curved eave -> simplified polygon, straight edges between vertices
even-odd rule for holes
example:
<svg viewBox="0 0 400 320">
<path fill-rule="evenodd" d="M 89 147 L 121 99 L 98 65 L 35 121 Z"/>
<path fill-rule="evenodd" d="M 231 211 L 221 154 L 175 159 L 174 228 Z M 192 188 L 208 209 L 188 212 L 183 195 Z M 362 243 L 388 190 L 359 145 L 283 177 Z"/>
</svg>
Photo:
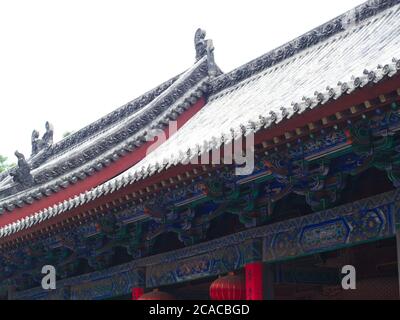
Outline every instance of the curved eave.
<svg viewBox="0 0 400 320">
<path fill-rule="evenodd" d="M 127 159 L 131 159 L 131 166 L 144 157 L 142 150 L 146 148 L 147 132 L 155 128 L 164 128 L 170 119 L 186 119 L 188 114 L 192 115 L 198 100 L 204 100 L 203 96 L 207 89 L 208 74 L 207 69 L 207 60 L 205 56 L 188 70 L 161 95 L 150 104 L 141 110 L 140 114 L 129 120 L 119 124 L 117 128 L 112 128 L 108 132 L 98 139 L 94 139 L 82 147 L 76 148 L 52 165 L 47 164 L 31 172 L 37 184 L 29 189 L 14 192 L 0 201 L 0 214 L 7 215 L 8 212 L 13 212 L 36 209 L 40 203 L 48 203 L 47 198 L 65 199 L 76 194 L 77 190 L 88 190 L 109 179 L 126 169 L 121 163 L 125 163 Z M 45 177 L 49 175 L 55 177 L 47 181 L 41 181 L 40 177 Z M 121 171 L 111 170 L 113 175 L 107 174 L 113 167 L 122 167 Z M 70 163 L 78 163 L 77 168 L 69 169 Z M 142 124 L 142 117 L 147 118 L 147 124 Z M 139 130 L 131 133 L 132 126 Z M 98 154 L 92 154 L 94 149 Z M 86 160 L 86 155 L 91 157 Z M 23 209 L 30 206 L 30 209 Z M 77 187 L 77 185 L 87 188 Z"/>
<path fill-rule="evenodd" d="M 181 76 L 179 75 L 168 80 L 137 98 L 114 110 L 108 114 L 57 142 L 50 146 L 48 149 L 42 150 L 37 154 L 31 157 L 28 161 L 33 169 L 37 169 L 44 164 L 59 157 L 93 138 L 137 112 L 153 101 L 164 92 Z M 7 183 L 6 179 L 10 181 L 9 177 L 10 169 L 0 173 L 0 185 L 6 185 Z"/>
<path fill-rule="evenodd" d="M 133 152 L 127 154 L 95 174 L 87 177 L 86 179 L 79 181 L 65 189 L 34 202 L 31 205 L 16 209 L 11 212 L 3 213 L 0 217 L 0 226 L 3 226 L 24 217 L 30 213 L 38 211 L 48 207 L 51 207 L 76 195 L 84 193 L 102 184 L 128 169 L 145 157 L 147 150 L 156 142 L 152 141 L 148 141 L 142 145 Z M 176 119 L 177 123 L 178 129 L 182 126 L 197 112 L 204 106 L 205 102 L 204 98 L 200 98 L 192 107 L 184 112 Z M 169 138 L 169 133 L 167 129 L 164 129 L 166 137 Z"/>
<path fill-rule="evenodd" d="M 37 212 L 14 219 L 0 228 L 0 244 L 10 243 L 14 240 L 44 229 L 51 225 L 56 225 L 80 215 L 85 212 L 98 209 L 130 196 L 141 191 L 146 194 L 148 190 L 154 190 L 154 185 L 179 175 L 195 171 L 202 171 L 202 165 L 185 164 L 189 159 L 179 159 L 178 157 L 169 164 L 154 164 L 143 171 L 142 167 L 137 167 L 135 171 L 131 169 L 111 180 L 89 191 L 84 192 L 69 199 L 55 204 Z M 363 86 L 359 86 L 350 92 L 342 92 L 338 97 L 333 97 L 322 105 L 321 103 L 301 114 L 297 114 L 290 118 L 282 121 L 272 127 L 258 126 L 255 137 L 255 143 L 259 144 L 266 140 L 270 140 L 277 136 L 283 136 L 287 132 L 314 122 L 319 121 L 324 117 L 348 110 L 350 106 L 362 104 L 366 101 L 372 100 L 379 96 L 395 91 L 399 93 L 400 83 L 400 65 L 398 65 L 396 71 L 389 75 L 374 80 Z M 250 128 L 247 124 L 247 130 L 255 130 Z"/>
</svg>

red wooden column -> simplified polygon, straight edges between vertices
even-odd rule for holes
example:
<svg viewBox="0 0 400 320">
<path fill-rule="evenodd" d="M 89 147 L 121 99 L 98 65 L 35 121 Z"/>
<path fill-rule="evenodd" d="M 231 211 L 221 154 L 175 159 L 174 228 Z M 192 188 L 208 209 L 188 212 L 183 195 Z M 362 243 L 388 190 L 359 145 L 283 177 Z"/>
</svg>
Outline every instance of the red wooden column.
<svg viewBox="0 0 400 320">
<path fill-rule="evenodd" d="M 133 288 L 132 289 L 132 300 L 138 300 L 144 293 L 144 288 L 140 287 L 135 287 Z"/>
<path fill-rule="evenodd" d="M 249 263 L 245 265 L 245 272 L 246 294 L 246 300 L 263 300 L 263 263 L 259 261 L 255 262 Z"/>
</svg>

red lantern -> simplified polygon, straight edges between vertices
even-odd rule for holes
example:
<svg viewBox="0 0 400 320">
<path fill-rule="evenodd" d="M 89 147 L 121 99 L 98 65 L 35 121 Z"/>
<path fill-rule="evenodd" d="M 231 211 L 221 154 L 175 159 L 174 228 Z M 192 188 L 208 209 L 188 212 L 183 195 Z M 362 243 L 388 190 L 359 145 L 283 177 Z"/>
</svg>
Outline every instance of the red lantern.
<svg viewBox="0 0 400 320">
<path fill-rule="evenodd" d="M 132 289 L 132 300 L 138 300 L 144 293 L 144 289 L 140 287 L 135 287 L 133 288 Z"/>
<path fill-rule="evenodd" d="M 211 284 L 210 289 L 210 296 L 211 300 L 245 300 L 246 298 L 245 280 L 243 276 L 236 275 L 231 271 L 227 276 L 221 277 L 216 280 Z"/>
<path fill-rule="evenodd" d="M 139 300 L 176 300 L 174 296 L 168 293 L 160 291 L 157 289 L 152 290 L 154 291 L 144 294 L 137 299 Z"/>
</svg>

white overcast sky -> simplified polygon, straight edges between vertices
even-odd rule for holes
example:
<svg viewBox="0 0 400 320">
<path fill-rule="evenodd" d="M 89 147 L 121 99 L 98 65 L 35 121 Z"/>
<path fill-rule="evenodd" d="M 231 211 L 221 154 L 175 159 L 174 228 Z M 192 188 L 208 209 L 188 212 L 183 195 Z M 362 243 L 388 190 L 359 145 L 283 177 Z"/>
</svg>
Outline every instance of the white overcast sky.
<svg viewBox="0 0 400 320">
<path fill-rule="evenodd" d="M 38 129 L 43 135 L 45 120 L 52 122 L 55 130 L 55 140 L 59 140 L 64 132 L 77 130 L 188 68 L 193 64 L 195 53 L 193 39 L 195 30 L 200 27 L 207 31 L 207 37 L 214 40 L 216 62 L 223 71 L 227 72 L 249 61 L 360 4 L 364 0 L 288 0 L 284 1 L 222 0 L 150 0 L 134 1 L 40 0 L 12 1 L 0 0 L 0 152 L 14 162 L 13 152 L 17 149 L 30 156 L 30 140 L 32 129 Z"/>
</svg>

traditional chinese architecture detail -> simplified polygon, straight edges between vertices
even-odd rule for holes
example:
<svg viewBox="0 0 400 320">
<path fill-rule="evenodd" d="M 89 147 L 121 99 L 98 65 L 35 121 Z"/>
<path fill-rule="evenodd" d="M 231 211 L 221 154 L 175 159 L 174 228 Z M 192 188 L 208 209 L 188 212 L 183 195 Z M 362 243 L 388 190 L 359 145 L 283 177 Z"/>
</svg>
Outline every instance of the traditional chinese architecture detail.
<svg viewBox="0 0 400 320">
<path fill-rule="evenodd" d="M 238 269 L 246 263 L 259 259 L 261 252 L 257 242 L 251 240 L 237 246 L 228 247 L 195 257 L 162 265 L 151 266 L 147 268 L 146 281 L 147 287 L 155 287 L 168 284 L 191 280 L 206 276 L 210 276 L 227 273 L 229 271 Z"/>
<path fill-rule="evenodd" d="M 18 167 L 0 174 L 0 297 L 20 299 L 103 299 L 120 297 L 192 298 L 184 290 L 197 285 L 202 299 L 209 298 L 209 289 L 216 278 L 234 272 L 241 280 L 241 299 L 263 299 L 263 279 L 265 275 L 272 287 L 277 286 L 295 295 L 310 284 L 320 289 L 310 291 L 314 298 L 328 287 L 338 285 L 338 267 L 355 261 L 364 267 L 363 258 L 356 254 L 364 244 L 371 250 L 375 266 L 364 270 L 367 276 L 400 263 L 377 244 L 388 240 L 391 251 L 400 220 L 400 62 L 400 0 L 370 0 L 345 14 L 229 73 L 223 74 L 215 64 L 213 43 L 200 28 L 195 33 L 196 62 L 189 69 L 145 94 L 59 142 L 53 143 L 53 127 L 46 122 L 46 132 L 41 139 L 37 131 L 32 132 L 32 157 L 27 159 L 17 151 Z M 50 264 L 57 269 L 57 290 L 49 292 L 40 289 L 41 267 Z M 247 175 L 238 175 L 236 170 L 244 165 L 252 167 Z M 162 130 L 166 139 L 153 139 L 153 129 Z M 243 163 L 232 156 L 243 156 Z"/>
<path fill-rule="evenodd" d="M 151 104 L 152 112 L 144 114 L 138 118 L 134 116 L 131 122 L 110 137 L 106 137 L 94 145 L 76 155 L 72 155 L 66 160 L 62 160 L 63 164 L 57 163 L 43 171 L 39 170 L 35 175 L 35 180 L 39 185 L 51 181 L 49 191 L 53 190 L 62 189 L 67 185 L 74 184 L 79 180 L 85 179 L 90 176 L 95 172 L 100 171 L 127 154 L 135 150 L 146 142 L 145 133 L 142 129 L 144 125 L 152 122 L 153 118 L 157 115 L 159 116 L 153 126 L 160 126 L 165 127 L 165 123 L 168 123 L 169 117 L 173 114 L 179 115 L 189 108 L 202 97 L 207 88 L 204 82 L 204 78 L 208 75 L 207 61 L 200 62 L 196 69 L 177 85 L 172 84 L 166 96 L 161 99 L 157 99 L 157 103 Z M 57 142 L 52 148 L 48 148 L 33 159 L 31 165 L 33 169 L 38 167 L 53 155 L 53 149 L 58 148 L 59 144 L 64 144 L 64 139 L 58 144 Z M 36 195 L 40 194 L 44 195 L 39 187 L 19 197 L 17 201 L 22 203 L 26 203 L 28 198 L 35 198 Z M 173 111 L 169 106 L 170 112 L 160 117 L 161 113 L 173 102 L 178 102 Z M 1 191 L 5 196 L 13 194 L 14 190 L 10 189 Z M 72 136 L 76 138 L 80 133 L 78 132 L 66 138 L 67 140 L 71 140 Z M 186 96 L 185 93 L 192 87 L 197 88 Z M 3 208 L 7 208 L 7 204 L 3 202 Z M 93 161 L 96 157 L 100 157 L 94 163 Z"/>
<path fill-rule="evenodd" d="M 36 155 L 42 148 L 42 141 L 39 137 L 39 133 L 37 130 L 33 130 L 32 134 L 31 139 L 32 150 L 31 155 Z"/>
<path fill-rule="evenodd" d="M 47 291 L 37 288 L 29 290 L 15 296 L 16 299 L 53 300 L 97 300 L 110 298 L 130 293 L 132 287 L 143 285 L 144 277 L 143 270 L 138 269 L 132 270 L 127 269 L 125 265 L 124 269 L 120 267 L 111 269 L 106 272 L 99 272 L 88 275 L 78 277 L 74 277 L 59 283 L 59 288 L 51 291 Z"/>
<path fill-rule="evenodd" d="M 37 154 L 44 149 L 46 149 L 50 147 L 53 143 L 53 131 L 54 133 L 53 126 L 48 122 L 46 122 L 45 127 L 46 127 L 46 131 L 41 139 L 40 137 L 39 139 L 39 132 L 35 129 L 32 133 L 32 138 L 31 142 L 32 146 L 32 153 L 31 155 L 33 156 Z"/>
<path fill-rule="evenodd" d="M 140 285 L 140 276 L 132 270 L 131 272 L 119 273 L 114 277 L 105 278 L 97 280 L 92 280 L 83 285 L 75 286 L 71 288 L 71 300 L 84 300 L 105 299 L 129 293 L 134 286 Z"/>
<path fill-rule="evenodd" d="M 371 165 L 381 170 L 386 171 L 389 178 L 396 187 L 400 186 L 400 169 L 398 139 L 394 133 L 398 129 L 400 122 L 398 107 L 397 103 L 393 103 L 391 112 L 385 113 L 381 113 L 374 119 L 366 120 L 358 123 L 351 129 L 354 137 L 354 150 L 357 154 L 364 155 L 369 155 Z"/>
<path fill-rule="evenodd" d="M 334 209 L 325 211 L 291 221 L 287 221 L 286 227 L 277 225 L 277 230 L 266 237 L 264 243 L 264 260 L 269 261 L 276 261 L 282 259 L 315 253 L 355 244 L 361 242 L 375 240 L 392 236 L 395 232 L 395 228 L 394 224 L 395 216 L 399 210 L 399 195 L 397 191 L 346 206 L 342 206 Z"/>
<path fill-rule="evenodd" d="M 13 178 L 14 182 L 26 187 L 32 186 L 34 182 L 33 178 L 30 172 L 31 170 L 30 166 L 26 160 L 24 155 L 16 150 L 15 155 L 18 158 L 17 167 L 13 169 L 10 173 L 10 174 Z"/>
<path fill-rule="evenodd" d="M 263 239 L 264 248 L 263 259 L 269 262 L 295 257 L 346 246 L 352 246 L 360 242 L 385 238 L 395 233 L 394 223 L 395 217 L 400 211 L 400 200 L 398 192 L 396 191 L 307 216 L 250 230 L 192 247 L 165 254 L 159 257 L 142 258 L 131 263 L 83 277 L 73 278 L 62 283 L 63 286 L 71 286 L 86 279 L 94 279 L 80 290 L 79 296 L 72 286 L 71 293 L 78 299 L 100 297 L 108 294 L 108 286 L 119 281 L 113 279 L 113 274 L 124 277 L 124 273 L 118 270 L 129 270 L 142 266 L 148 265 L 146 279 L 148 287 L 157 287 L 170 283 L 182 282 L 208 276 L 222 274 L 238 269 L 247 263 L 261 259 L 261 248 L 259 242 L 251 239 Z M 96 278 L 103 279 L 97 285 Z M 195 256 L 185 258 L 185 254 Z M 127 285 L 124 290 L 129 290 Z M 109 272 L 109 276 L 104 276 Z"/>
<path fill-rule="evenodd" d="M 250 77 L 254 74 L 273 66 L 286 59 L 291 57 L 300 52 L 325 40 L 333 35 L 345 30 L 349 24 L 361 22 L 374 15 L 400 2 L 397 0 L 370 0 L 365 3 L 360 5 L 346 15 L 330 21 L 316 29 L 264 55 L 225 75 L 214 80 L 212 84 L 214 93 L 218 92 L 243 80 Z"/>
<path fill-rule="evenodd" d="M 202 57 L 207 56 L 208 68 L 209 75 L 212 77 L 216 76 L 220 72 L 215 63 L 214 58 L 214 48 L 213 43 L 211 39 L 205 39 L 206 33 L 204 30 L 199 28 L 196 32 L 194 40 L 195 44 L 196 54 L 196 59 L 197 61 L 201 59 Z"/>
<path fill-rule="evenodd" d="M 210 47 L 209 40 L 205 40 L 206 32 L 203 30 L 199 28 L 196 32 L 195 35 L 194 40 L 196 52 L 196 60 L 200 60 L 203 56 L 207 55 L 207 52 L 209 45 Z"/>
</svg>

